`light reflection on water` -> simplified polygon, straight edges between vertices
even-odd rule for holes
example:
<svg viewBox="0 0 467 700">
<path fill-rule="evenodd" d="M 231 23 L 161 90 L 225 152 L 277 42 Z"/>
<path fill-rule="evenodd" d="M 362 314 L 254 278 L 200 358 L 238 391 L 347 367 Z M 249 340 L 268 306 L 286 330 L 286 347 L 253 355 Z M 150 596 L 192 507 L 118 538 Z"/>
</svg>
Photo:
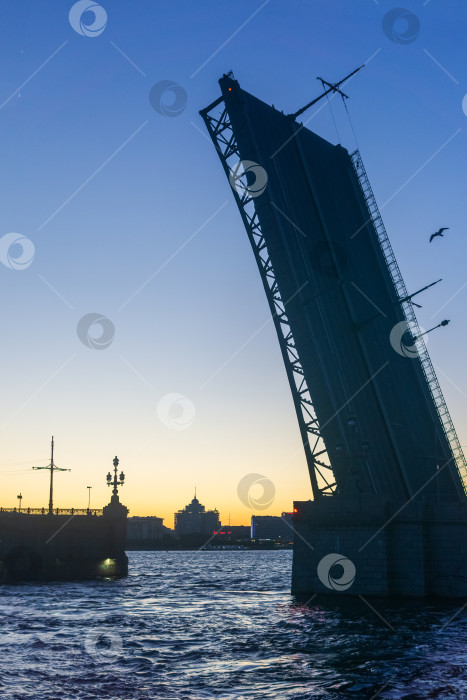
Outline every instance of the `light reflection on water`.
<svg viewBox="0 0 467 700">
<path fill-rule="evenodd" d="M 336 601 L 320 595 L 307 604 L 290 596 L 291 551 L 198 551 L 194 552 L 130 552 L 130 576 L 118 581 L 6 586 L 0 590 L 1 622 L 0 695 L 11 698 L 159 698 L 191 700 L 214 698 L 229 700 L 336 698 L 404 698 L 467 698 L 467 608 L 457 614 L 464 602 L 387 601 L 375 599 L 370 601 L 394 632 L 358 598 Z M 88 646 L 103 633 L 102 642 Z"/>
</svg>

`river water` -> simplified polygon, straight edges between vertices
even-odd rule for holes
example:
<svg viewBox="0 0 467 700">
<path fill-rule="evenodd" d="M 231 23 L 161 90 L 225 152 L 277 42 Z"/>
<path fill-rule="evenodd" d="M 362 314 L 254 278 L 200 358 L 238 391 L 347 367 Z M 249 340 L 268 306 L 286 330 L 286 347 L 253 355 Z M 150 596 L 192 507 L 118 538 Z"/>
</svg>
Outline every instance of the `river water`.
<svg viewBox="0 0 467 700">
<path fill-rule="evenodd" d="M 61 698 L 153 698 L 195 700 L 210 698 L 233 700 L 333 698 L 467 698 L 467 610 L 461 601 L 442 603 L 350 599 L 338 604 L 321 595 L 308 602 L 295 600 L 290 594 L 291 551 L 187 551 L 183 552 L 130 552 L 130 574 L 126 579 L 114 581 L 5 586 L 0 589 L 1 631 L 0 696 L 10 698 Z"/>
</svg>

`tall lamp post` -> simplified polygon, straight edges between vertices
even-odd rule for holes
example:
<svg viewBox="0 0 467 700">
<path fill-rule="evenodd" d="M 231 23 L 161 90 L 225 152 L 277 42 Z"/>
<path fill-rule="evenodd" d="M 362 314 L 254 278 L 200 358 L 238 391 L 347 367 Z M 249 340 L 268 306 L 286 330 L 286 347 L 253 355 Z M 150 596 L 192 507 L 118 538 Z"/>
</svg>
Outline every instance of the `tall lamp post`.
<svg viewBox="0 0 467 700">
<path fill-rule="evenodd" d="M 118 475 L 117 468 L 118 470 L 119 461 L 116 456 L 113 461 L 113 476 L 111 472 L 109 472 L 106 477 L 107 485 L 112 487 L 112 495 L 109 504 L 103 508 L 103 515 L 108 516 L 122 518 L 126 519 L 129 510 L 120 502 L 118 492 L 118 487 L 123 485 L 125 481 L 125 475 L 122 470 Z"/>
<path fill-rule="evenodd" d="M 113 461 L 114 471 L 114 475 L 113 480 L 110 471 L 107 475 L 107 486 L 113 486 L 112 495 L 118 497 L 118 486 L 124 484 L 125 476 L 123 470 L 118 477 L 117 474 L 117 469 L 119 464 L 119 460 L 116 456 Z"/>
<path fill-rule="evenodd" d="M 17 497 L 17 498 L 19 502 L 19 506 L 18 510 L 19 514 L 21 512 L 21 508 L 22 496 L 21 491 L 20 493 Z"/>
<path fill-rule="evenodd" d="M 87 486 L 88 492 L 88 504 L 87 508 L 89 512 L 90 509 L 90 506 L 91 490 L 92 487 L 91 486 Z"/>
</svg>

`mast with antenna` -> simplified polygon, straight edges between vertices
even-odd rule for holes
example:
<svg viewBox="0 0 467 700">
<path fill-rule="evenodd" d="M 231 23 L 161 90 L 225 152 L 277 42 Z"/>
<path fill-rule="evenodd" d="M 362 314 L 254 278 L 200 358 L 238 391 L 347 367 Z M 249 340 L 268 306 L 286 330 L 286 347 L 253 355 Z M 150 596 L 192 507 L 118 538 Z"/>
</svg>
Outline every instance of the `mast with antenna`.
<svg viewBox="0 0 467 700">
<path fill-rule="evenodd" d="M 343 93 L 339 88 L 340 86 L 355 74 L 361 70 L 364 66 L 364 64 L 353 71 L 348 75 L 344 78 L 334 84 L 328 82 L 319 77 L 316 79 L 320 80 L 323 86 L 328 85 L 328 89 L 324 91 L 321 95 L 311 101 L 302 108 L 296 112 L 288 116 L 294 120 L 308 109 L 319 101 L 328 94 L 332 92 L 334 93 L 338 92 L 344 98 L 342 99 L 349 97 Z"/>
<path fill-rule="evenodd" d="M 51 515 L 53 514 L 53 477 L 54 471 L 71 471 L 71 469 L 66 469 L 58 467 L 54 463 L 54 438 L 52 435 L 51 444 L 51 460 L 49 465 L 43 467 L 41 466 L 36 467 L 34 466 L 31 468 L 37 470 L 46 469 L 50 470 L 50 484 L 49 507 L 48 514 Z"/>
<path fill-rule="evenodd" d="M 419 307 L 417 308 L 422 308 L 421 305 L 417 304 L 418 303 L 413 302 L 413 297 L 419 294 L 429 288 L 437 284 L 441 281 L 442 281 L 442 277 L 440 279 L 430 284 L 429 284 L 415 292 L 402 298 L 397 301 L 398 304 L 402 304 L 403 302 L 410 301 L 413 305 Z"/>
</svg>

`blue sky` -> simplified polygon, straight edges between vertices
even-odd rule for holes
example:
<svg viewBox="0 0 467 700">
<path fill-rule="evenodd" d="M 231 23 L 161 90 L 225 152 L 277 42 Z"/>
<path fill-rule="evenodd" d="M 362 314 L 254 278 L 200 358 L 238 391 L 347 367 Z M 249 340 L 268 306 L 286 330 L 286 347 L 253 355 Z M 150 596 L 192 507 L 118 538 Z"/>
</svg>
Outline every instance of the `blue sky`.
<svg viewBox="0 0 467 700">
<path fill-rule="evenodd" d="M 56 434 L 57 462 L 73 470 L 57 477 L 56 505 L 84 507 L 90 484 L 96 508 L 106 502 L 105 475 L 117 453 L 129 482 L 121 496 L 134 514 L 157 514 L 167 518 L 190 499 L 196 483 L 200 500 L 238 523 L 247 522 L 252 512 L 237 499 L 237 482 L 250 471 L 265 474 L 274 482 L 277 496 L 268 513 L 290 510 L 292 499 L 309 499 L 311 492 L 286 378 L 259 275 L 226 178 L 197 111 L 219 95 L 217 79 L 231 69 L 243 88 L 285 111 L 294 111 L 319 93 L 316 75 L 336 81 L 364 62 L 368 66 L 348 85 L 349 107 L 359 146 L 409 291 L 442 277 L 444 282 L 424 295 L 418 320 L 427 329 L 447 316 L 452 324 L 430 337 L 429 348 L 462 443 L 467 443 L 466 414 L 467 381 L 465 307 L 467 300 L 465 205 L 467 118 L 461 103 L 467 91 L 465 35 L 467 8 L 453 2 L 404 2 L 404 7 L 418 17 L 421 30 L 407 45 L 390 40 L 382 30 L 383 18 L 395 5 L 384 0 L 257 2 L 182 2 L 102 0 L 108 21 L 99 36 L 83 36 L 71 27 L 68 17 L 72 2 L 3 1 L 0 8 L 0 117 L 1 237 L 12 231 L 33 240 L 36 255 L 27 269 L 15 270 L 0 264 L 2 341 L 0 427 L 0 473 L 4 484 L 2 506 L 13 506 L 20 488 L 24 505 L 41 506 L 47 501 L 47 475 L 29 470 L 29 465 L 47 460 L 51 433 Z M 92 311 L 108 317 L 116 329 L 114 339 L 104 351 L 85 347 L 76 334 L 78 320 Z M 155 112 L 148 99 L 153 84 L 168 79 L 184 87 L 187 107 L 174 119 Z M 194 411 L 194 422 L 185 430 L 169 429 L 156 411 L 162 397 L 175 393 L 188 396 Z M 334 124 L 327 106 L 308 122 L 307 127 L 336 143 Z M 355 142 L 339 99 L 331 101 L 343 145 L 353 150 Z M 428 245 L 428 235 L 441 226 L 451 227 L 445 239 Z"/>
</svg>

